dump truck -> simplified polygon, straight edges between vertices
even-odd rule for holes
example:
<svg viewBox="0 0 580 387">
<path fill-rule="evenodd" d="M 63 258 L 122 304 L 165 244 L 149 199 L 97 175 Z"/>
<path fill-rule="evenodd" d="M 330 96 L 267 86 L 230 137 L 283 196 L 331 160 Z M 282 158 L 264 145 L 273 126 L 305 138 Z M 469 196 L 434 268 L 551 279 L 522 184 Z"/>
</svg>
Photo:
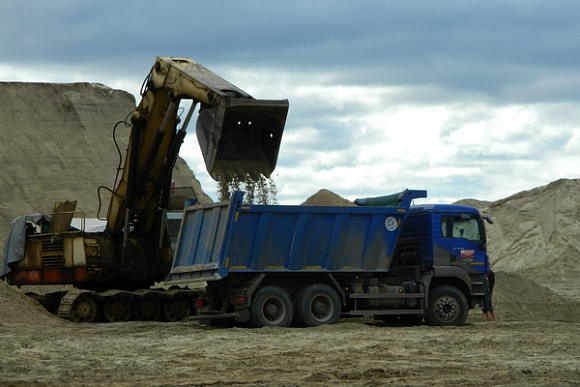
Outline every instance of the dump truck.
<svg viewBox="0 0 580 387">
<path fill-rule="evenodd" d="M 208 172 L 216 181 L 222 174 L 259 175 L 269 176 L 275 168 L 289 104 L 287 100 L 259 100 L 189 58 L 158 57 L 143 83 L 140 102 L 131 116 L 129 146 L 112 191 L 103 231 L 87 231 L 84 215 L 75 211 L 76 201 L 59 202 L 48 215 L 25 215 L 15 220 L 6 242 L 0 269 L 0 275 L 13 285 L 71 285 L 75 288 L 32 296 L 62 317 L 77 322 L 92 322 L 99 318 L 108 321 L 124 321 L 132 318 L 140 320 L 181 320 L 189 316 L 196 293 L 184 290 L 154 291 L 151 286 L 163 280 L 170 271 L 172 260 L 171 238 L 167 227 L 173 169 L 188 126 L 195 110 L 199 107 L 195 131 Z M 81 217 L 80 227 L 73 227 L 71 223 L 74 217 Z M 185 118 L 181 119 L 182 110 L 187 109 L 187 101 L 191 102 Z"/>
<path fill-rule="evenodd" d="M 165 283 L 171 285 L 186 283 L 202 283 L 205 288 L 198 301 L 196 318 L 201 322 L 219 325 L 226 323 L 255 326 L 313 326 L 336 323 L 343 316 L 370 316 L 389 322 L 418 322 L 425 319 L 428 324 L 439 326 L 464 324 L 468 311 L 481 303 L 485 294 L 485 276 L 489 270 L 484 220 L 492 221 L 475 208 L 459 205 L 410 205 L 414 200 L 428 196 L 425 190 L 405 190 L 385 197 L 356 199 L 356 206 L 259 205 L 244 204 L 242 192 L 236 192 L 229 201 L 185 208 L 172 267 Z"/>
</svg>

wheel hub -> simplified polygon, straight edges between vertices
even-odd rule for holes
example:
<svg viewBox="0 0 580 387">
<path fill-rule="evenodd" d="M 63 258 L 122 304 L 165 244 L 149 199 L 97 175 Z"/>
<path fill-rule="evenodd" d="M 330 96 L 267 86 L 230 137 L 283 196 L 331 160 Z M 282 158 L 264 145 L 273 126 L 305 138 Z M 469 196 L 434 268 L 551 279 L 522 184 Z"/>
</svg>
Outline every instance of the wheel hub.
<svg viewBox="0 0 580 387">
<path fill-rule="evenodd" d="M 453 299 L 445 297 L 438 300 L 436 307 L 437 314 L 445 319 L 452 319 L 457 313 L 457 303 Z"/>
<path fill-rule="evenodd" d="M 275 304 L 271 303 L 267 305 L 265 309 L 265 315 L 269 318 L 275 318 L 278 314 L 278 308 Z"/>
<path fill-rule="evenodd" d="M 321 301 L 316 301 L 314 305 L 314 312 L 318 315 L 324 315 L 326 311 L 326 305 Z"/>
</svg>

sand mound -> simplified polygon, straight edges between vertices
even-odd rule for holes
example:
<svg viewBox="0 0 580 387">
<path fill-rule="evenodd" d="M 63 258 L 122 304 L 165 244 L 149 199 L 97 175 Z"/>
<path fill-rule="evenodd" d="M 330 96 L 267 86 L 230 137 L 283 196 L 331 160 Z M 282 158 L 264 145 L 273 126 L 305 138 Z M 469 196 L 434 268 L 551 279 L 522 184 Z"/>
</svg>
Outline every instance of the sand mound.
<svg viewBox="0 0 580 387">
<path fill-rule="evenodd" d="M 51 314 L 37 302 L 15 288 L 7 284 L 3 281 L 0 281 L 0 304 L 2 308 L 0 312 L 0 329 L 9 327 L 14 328 L 22 327 L 28 329 L 39 327 L 66 325 L 69 323 Z"/>
<path fill-rule="evenodd" d="M 523 277 L 537 282 L 571 298 L 580 300 L 580 267 L 577 263 L 577 259 L 580 255 L 580 179 L 562 179 L 541 187 L 518 193 L 507 198 L 491 203 L 479 202 L 479 208 L 494 219 L 495 223 L 487 226 L 490 261 L 495 270 L 518 274 Z"/>
<path fill-rule="evenodd" d="M 113 141 L 113 129 L 118 122 L 124 121 L 135 108 L 134 96 L 124 91 L 112 89 L 103 85 L 88 83 L 54 84 L 49 83 L 0 82 L 0 137 L 3 141 L 0 157 L 0 254 L 12 222 L 16 217 L 29 214 L 51 212 L 55 202 L 66 200 L 78 201 L 77 210 L 85 213 L 88 218 L 96 217 L 99 204 L 97 190 L 99 186 L 111 187 L 114 183 L 120 156 Z M 179 159 L 173 174 L 177 187 L 192 187 L 200 202 L 205 203 L 212 201 L 202 190 L 199 183 L 183 159 Z M 120 124 L 114 133 L 122 155 L 126 150 L 130 131 L 128 127 Z M 105 215 L 109 199 L 105 190 L 101 215 Z"/>
<path fill-rule="evenodd" d="M 515 274 L 500 271 L 496 273 L 496 283 L 493 298 L 498 317 L 503 321 L 515 320 L 520 321 L 543 321 L 547 320 L 558 321 L 580 321 L 580 302 L 572 301 L 561 296 L 548 288 L 541 285 L 531 280 L 527 279 Z"/>
<path fill-rule="evenodd" d="M 303 203 L 300 205 L 323 206 L 356 206 L 354 203 L 326 189 L 322 189 L 318 191 L 318 192 L 311 196 Z"/>
</svg>

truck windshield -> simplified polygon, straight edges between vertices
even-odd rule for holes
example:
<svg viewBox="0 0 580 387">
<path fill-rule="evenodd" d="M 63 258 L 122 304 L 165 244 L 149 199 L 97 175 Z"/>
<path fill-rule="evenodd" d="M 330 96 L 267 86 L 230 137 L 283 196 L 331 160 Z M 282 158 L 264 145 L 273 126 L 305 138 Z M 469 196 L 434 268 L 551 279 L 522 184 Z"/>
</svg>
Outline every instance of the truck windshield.
<svg viewBox="0 0 580 387">
<path fill-rule="evenodd" d="M 460 216 L 442 216 L 442 221 L 441 221 L 443 237 L 452 238 L 464 238 L 472 242 L 477 242 L 484 241 L 484 232 L 479 221 L 476 219 L 465 219 Z"/>
</svg>

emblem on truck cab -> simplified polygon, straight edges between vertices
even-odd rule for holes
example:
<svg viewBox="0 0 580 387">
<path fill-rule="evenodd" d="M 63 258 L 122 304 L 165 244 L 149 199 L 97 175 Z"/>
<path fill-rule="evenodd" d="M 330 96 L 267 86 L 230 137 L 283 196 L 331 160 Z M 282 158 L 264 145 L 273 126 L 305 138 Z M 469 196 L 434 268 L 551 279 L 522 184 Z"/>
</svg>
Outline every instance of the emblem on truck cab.
<svg viewBox="0 0 580 387">
<path fill-rule="evenodd" d="M 475 256 L 475 250 L 461 250 L 460 254 L 462 259 L 473 259 Z"/>
</svg>

